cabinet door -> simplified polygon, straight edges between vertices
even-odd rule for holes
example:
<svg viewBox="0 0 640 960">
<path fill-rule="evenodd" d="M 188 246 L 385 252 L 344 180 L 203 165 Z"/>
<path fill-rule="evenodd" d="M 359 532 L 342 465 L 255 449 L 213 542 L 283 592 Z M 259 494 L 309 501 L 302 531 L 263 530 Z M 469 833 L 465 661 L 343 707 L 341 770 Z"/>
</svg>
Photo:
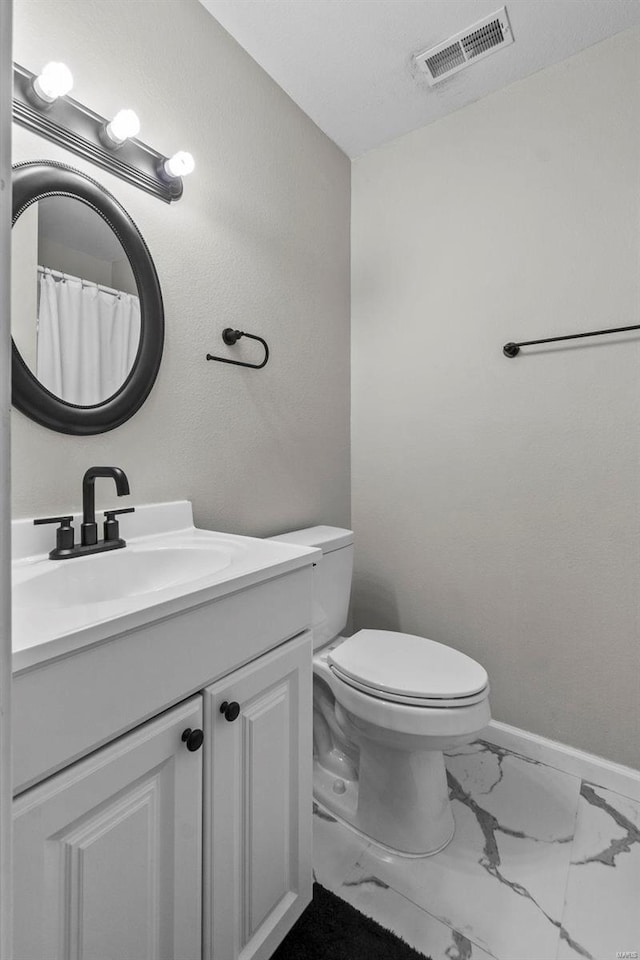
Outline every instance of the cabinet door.
<svg viewBox="0 0 640 960">
<path fill-rule="evenodd" d="M 304 634 L 205 690 L 205 733 L 204 956 L 205 960 L 267 960 L 312 898 L 311 839 L 312 743 L 312 651 L 310 634 Z M 223 702 L 240 704 L 238 718 L 228 721 L 220 711 Z"/>
<path fill-rule="evenodd" d="M 190 752 L 180 738 L 185 729 L 202 727 L 202 699 L 198 695 L 16 798 L 14 806 L 14 960 L 199 960 L 201 953 L 201 877 L 202 751 Z"/>
</svg>

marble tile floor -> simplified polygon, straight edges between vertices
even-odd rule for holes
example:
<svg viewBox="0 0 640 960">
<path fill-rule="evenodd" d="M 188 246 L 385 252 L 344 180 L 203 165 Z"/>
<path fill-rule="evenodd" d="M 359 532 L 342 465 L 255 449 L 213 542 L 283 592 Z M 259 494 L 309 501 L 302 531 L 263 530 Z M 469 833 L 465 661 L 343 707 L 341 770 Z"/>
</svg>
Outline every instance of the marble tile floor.
<svg viewBox="0 0 640 960">
<path fill-rule="evenodd" d="M 640 957 L 640 803 L 479 739 L 452 752 L 446 760 L 456 828 L 454 839 L 444 851 L 432 857 L 416 859 L 394 857 L 347 829 L 315 803 L 314 807 L 314 868 L 317 881 L 394 932 L 416 949 L 435 960 L 575 960 L 580 957 L 601 960 Z"/>
</svg>

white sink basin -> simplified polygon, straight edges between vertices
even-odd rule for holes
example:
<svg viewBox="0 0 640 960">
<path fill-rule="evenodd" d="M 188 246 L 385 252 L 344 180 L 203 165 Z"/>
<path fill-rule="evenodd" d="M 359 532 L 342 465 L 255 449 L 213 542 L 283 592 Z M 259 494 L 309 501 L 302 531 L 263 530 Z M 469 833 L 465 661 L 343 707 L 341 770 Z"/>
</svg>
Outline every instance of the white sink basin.
<svg viewBox="0 0 640 960">
<path fill-rule="evenodd" d="M 135 513 L 122 518 L 121 527 L 127 546 L 113 551 L 61 560 L 48 559 L 52 530 L 33 526 L 31 519 L 12 522 L 14 556 L 12 601 L 13 617 L 12 630 L 14 671 L 18 671 L 193 607 L 311 564 L 317 559 L 318 551 L 274 541 L 202 530 L 194 527 L 190 503 L 184 501 L 138 507 Z"/>
<path fill-rule="evenodd" d="M 108 602 L 160 592 L 168 588 L 213 575 L 228 567 L 232 561 L 231 551 L 223 546 L 203 544 L 199 546 L 159 546 L 147 548 L 137 545 L 102 554 L 45 563 L 30 571 L 32 575 L 14 583 L 13 596 L 14 609 L 40 607 L 49 610 Z"/>
</svg>

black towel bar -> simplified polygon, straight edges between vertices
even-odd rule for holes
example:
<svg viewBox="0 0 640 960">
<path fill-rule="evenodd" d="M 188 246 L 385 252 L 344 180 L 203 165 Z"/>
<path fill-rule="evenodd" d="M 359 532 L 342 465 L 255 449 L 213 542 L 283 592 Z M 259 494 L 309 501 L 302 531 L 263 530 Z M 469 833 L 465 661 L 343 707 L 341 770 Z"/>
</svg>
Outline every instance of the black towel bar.
<svg viewBox="0 0 640 960">
<path fill-rule="evenodd" d="M 640 329 L 640 324 L 615 328 L 611 328 L 576 334 L 541 339 L 516 343 L 510 342 L 503 346 L 503 352 L 506 357 L 513 358 L 519 354 L 521 347 L 589 337 L 599 336 L 631 331 Z"/>
</svg>

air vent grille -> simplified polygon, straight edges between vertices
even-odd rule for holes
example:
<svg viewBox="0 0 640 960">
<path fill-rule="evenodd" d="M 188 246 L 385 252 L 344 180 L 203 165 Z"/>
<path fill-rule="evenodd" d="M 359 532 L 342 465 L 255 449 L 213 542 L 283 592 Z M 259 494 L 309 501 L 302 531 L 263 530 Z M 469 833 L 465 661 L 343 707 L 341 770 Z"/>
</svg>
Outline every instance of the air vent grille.
<svg viewBox="0 0 640 960">
<path fill-rule="evenodd" d="M 479 29 L 475 30 L 470 34 L 462 39 L 461 43 L 467 58 L 474 58 L 502 44 L 504 40 L 504 35 L 499 18 L 495 19 L 488 24 Z"/>
<path fill-rule="evenodd" d="M 479 60 L 493 53 L 498 49 L 513 42 L 513 36 L 507 15 L 506 8 L 502 8 L 466 30 L 415 56 L 418 67 L 425 72 L 429 83 L 433 85 Z"/>
<path fill-rule="evenodd" d="M 460 44 L 456 43 L 449 46 L 430 57 L 425 61 L 431 75 L 435 78 L 450 72 L 455 68 L 465 64 L 465 56 Z"/>
</svg>

